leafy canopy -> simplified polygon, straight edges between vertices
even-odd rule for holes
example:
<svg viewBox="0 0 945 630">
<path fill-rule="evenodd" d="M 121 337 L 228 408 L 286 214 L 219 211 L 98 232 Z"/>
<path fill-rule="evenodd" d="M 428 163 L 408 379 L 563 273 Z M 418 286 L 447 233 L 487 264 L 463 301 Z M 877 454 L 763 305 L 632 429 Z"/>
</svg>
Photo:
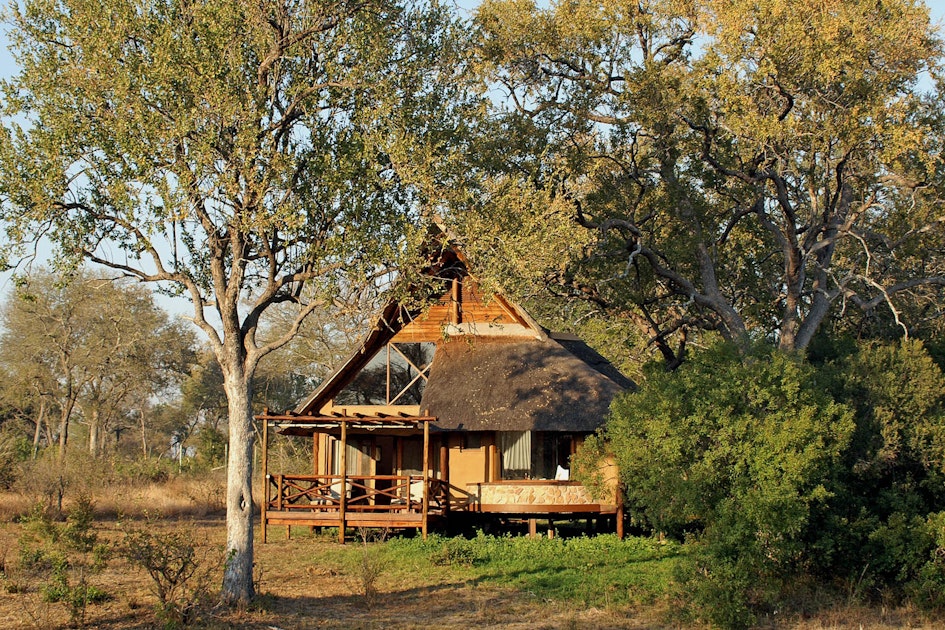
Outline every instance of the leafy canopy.
<svg viewBox="0 0 945 630">
<path fill-rule="evenodd" d="M 196 320 L 214 342 L 219 339 L 204 318 L 204 307 L 215 307 L 226 328 L 251 336 L 260 315 L 272 303 L 320 304 L 334 297 L 340 283 L 370 284 L 379 271 L 400 260 L 409 242 L 422 200 L 415 175 L 422 160 L 442 146 L 447 130 L 441 125 L 447 87 L 435 81 L 445 66 L 439 62 L 451 46 L 445 11 L 436 6 L 406 6 L 382 0 L 359 2 L 263 3 L 40 0 L 10 5 L 11 39 L 20 74 L 4 84 L 6 124 L 0 142 L 0 187 L 10 243 L 15 246 L 46 236 L 70 262 L 84 257 L 192 298 Z M 240 299 L 249 300 L 244 323 L 238 308 Z M 303 300 L 302 283 L 310 286 Z"/>
<path fill-rule="evenodd" d="M 942 264 L 943 132 L 938 96 L 923 94 L 917 78 L 941 70 L 942 47 L 924 5 L 911 1 L 659 0 L 632 3 L 568 0 L 541 7 L 527 0 L 489 0 L 477 11 L 479 77 L 491 88 L 492 116 L 479 170 L 481 196 L 454 216 L 472 251 L 505 272 L 518 271 L 530 281 L 549 285 L 560 298 L 585 301 L 631 320 L 672 367 L 682 361 L 687 331 L 714 330 L 746 347 L 750 338 L 770 337 L 785 349 L 805 349 L 825 321 L 858 311 L 872 318 L 877 311 L 892 313 L 892 325 L 908 336 L 919 331 L 941 300 L 945 277 Z M 559 254 L 556 259 L 517 247 L 515 237 L 521 233 Z M 510 207 L 524 218 L 505 222 Z"/>
</svg>

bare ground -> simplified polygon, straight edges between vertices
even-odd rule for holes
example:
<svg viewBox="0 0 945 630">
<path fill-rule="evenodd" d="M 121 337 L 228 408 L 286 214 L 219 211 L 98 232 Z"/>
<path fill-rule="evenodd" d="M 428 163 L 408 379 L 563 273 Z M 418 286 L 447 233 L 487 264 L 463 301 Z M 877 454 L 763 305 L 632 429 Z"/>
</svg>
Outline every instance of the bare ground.
<svg viewBox="0 0 945 630">
<path fill-rule="evenodd" d="M 666 602 L 645 610 L 582 608 L 573 604 L 540 600 L 527 593 L 455 578 L 455 572 L 414 571 L 411 567 L 384 567 L 377 574 L 377 596 L 367 597 L 363 594 L 363 577 L 342 571 L 325 559 L 338 545 L 325 538 L 307 536 L 280 541 L 282 528 L 273 528 L 268 545 L 256 545 L 258 605 L 247 611 L 207 609 L 200 626 L 212 628 L 244 628 L 264 630 L 321 628 L 332 629 L 462 629 L 466 628 L 540 630 L 580 628 L 616 629 L 677 627 L 665 620 Z M 117 556 L 94 580 L 113 596 L 108 602 L 88 607 L 85 627 L 120 630 L 155 627 L 155 598 L 147 574 Z M 70 616 L 66 604 L 42 602 L 36 585 L 18 582 L 16 566 L 21 525 L 0 523 L 0 561 L 6 575 L 0 591 L 0 628 L 69 628 Z M 771 620 L 765 627 L 822 630 L 829 628 L 877 629 L 939 627 L 911 611 L 846 607 L 821 613 L 810 619 Z M 202 545 L 222 545 L 224 534 L 222 516 L 193 521 L 169 518 L 150 526 L 171 528 L 187 527 Z M 121 526 L 116 520 L 103 523 L 100 535 L 115 541 L 121 537 Z"/>
<path fill-rule="evenodd" d="M 381 570 L 377 582 L 377 595 L 369 600 L 361 592 L 361 577 L 346 575 L 319 562 L 319 556 L 339 544 L 320 538 L 294 538 L 290 541 L 280 540 L 256 546 L 258 605 L 245 611 L 208 610 L 200 625 L 213 628 L 304 629 L 308 628 L 353 629 L 507 628 L 512 629 L 602 628 L 652 628 L 660 625 L 642 616 L 627 616 L 626 611 L 578 610 L 564 604 L 537 601 L 529 594 L 479 584 L 451 581 L 442 575 L 423 575 Z M 117 556 L 92 581 L 113 595 L 109 601 L 87 607 L 85 627 L 109 629 L 155 628 L 154 608 L 157 601 L 145 572 Z M 36 586 L 17 579 L 16 569 L 20 524 L 0 524 L 0 559 L 9 576 L 0 592 L 0 628 L 70 628 L 70 611 L 65 604 L 43 602 Z M 222 517 L 194 521 L 164 520 L 161 526 L 170 528 L 184 525 L 194 530 L 198 541 L 221 546 L 225 532 Z M 121 538 L 120 524 L 112 520 L 99 528 L 102 536 L 114 540 Z"/>
</svg>

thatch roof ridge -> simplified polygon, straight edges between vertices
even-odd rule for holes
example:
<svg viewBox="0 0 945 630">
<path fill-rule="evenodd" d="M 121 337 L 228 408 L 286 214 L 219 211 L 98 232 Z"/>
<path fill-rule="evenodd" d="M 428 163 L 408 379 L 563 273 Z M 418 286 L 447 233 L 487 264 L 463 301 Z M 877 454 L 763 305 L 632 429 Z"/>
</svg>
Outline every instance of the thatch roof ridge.
<svg viewBox="0 0 945 630">
<path fill-rule="evenodd" d="M 562 431 L 586 432 L 595 430 L 604 423 L 612 398 L 633 384 L 621 375 L 615 380 L 571 351 L 558 341 L 547 337 L 542 339 L 505 338 L 464 340 L 452 339 L 438 345 L 420 406 L 438 418 L 436 429 L 478 431 L 509 430 Z"/>
</svg>

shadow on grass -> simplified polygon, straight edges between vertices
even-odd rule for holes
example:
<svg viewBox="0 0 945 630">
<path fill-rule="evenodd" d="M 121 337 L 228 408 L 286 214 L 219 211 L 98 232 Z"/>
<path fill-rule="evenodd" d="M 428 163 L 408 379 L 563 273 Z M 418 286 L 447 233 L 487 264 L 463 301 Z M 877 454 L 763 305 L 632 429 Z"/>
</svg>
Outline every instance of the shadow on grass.
<svg viewBox="0 0 945 630">
<path fill-rule="evenodd" d="M 371 605 L 364 596 L 357 594 L 325 596 L 281 596 L 269 594 L 261 596 L 259 604 L 264 611 L 282 620 L 294 620 L 302 624 L 289 627 L 309 627 L 305 622 L 322 627 L 463 627 L 500 623 L 511 619 L 519 607 L 515 603 L 530 599 L 529 594 L 483 582 L 481 577 L 379 593 Z"/>
</svg>

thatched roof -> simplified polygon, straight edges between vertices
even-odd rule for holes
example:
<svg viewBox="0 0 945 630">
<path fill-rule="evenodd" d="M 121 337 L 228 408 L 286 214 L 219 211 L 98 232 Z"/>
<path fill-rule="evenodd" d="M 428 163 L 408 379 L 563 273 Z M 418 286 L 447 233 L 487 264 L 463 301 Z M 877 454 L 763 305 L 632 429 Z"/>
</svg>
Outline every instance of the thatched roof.
<svg viewBox="0 0 945 630">
<path fill-rule="evenodd" d="M 602 357 L 581 341 L 558 341 L 548 337 L 544 339 L 498 338 L 451 339 L 438 345 L 421 403 L 422 408 L 437 418 L 436 429 L 477 431 L 506 430 L 564 431 L 586 432 L 598 429 L 606 417 L 610 403 L 616 394 L 632 386 L 632 382 L 625 378 Z"/>
<path fill-rule="evenodd" d="M 437 346 L 420 404 L 421 413 L 438 418 L 431 430 L 502 431 L 528 430 L 572 432 L 590 432 L 602 425 L 615 395 L 634 385 L 597 352 L 575 337 L 550 335 L 526 311 L 498 293 L 490 299 L 501 307 L 496 312 L 479 296 L 478 283 L 468 270 L 468 263 L 458 247 L 451 243 L 442 244 L 426 273 L 453 283 L 442 283 L 441 292 L 423 315 L 430 320 L 418 326 L 421 314 L 402 307 L 396 301 L 389 303 L 360 347 L 291 414 L 311 418 L 340 411 L 346 414 L 345 405 L 334 406 L 334 400 L 358 375 L 383 346 L 403 335 L 406 340 L 432 342 Z"/>
</svg>

